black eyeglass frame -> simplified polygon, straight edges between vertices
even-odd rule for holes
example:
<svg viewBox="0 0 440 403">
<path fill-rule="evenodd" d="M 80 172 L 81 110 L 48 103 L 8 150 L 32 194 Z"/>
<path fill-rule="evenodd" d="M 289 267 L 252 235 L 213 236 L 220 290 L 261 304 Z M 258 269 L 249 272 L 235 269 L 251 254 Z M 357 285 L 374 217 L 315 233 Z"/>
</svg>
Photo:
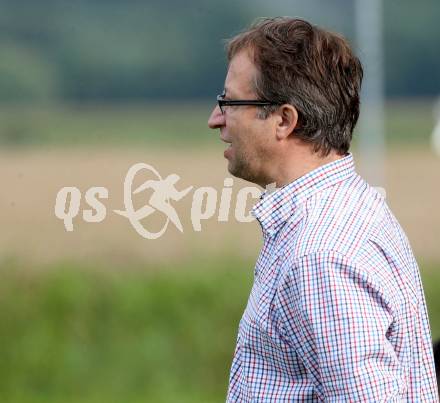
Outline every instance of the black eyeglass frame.
<svg viewBox="0 0 440 403">
<path fill-rule="evenodd" d="M 224 93 L 220 95 L 217 95 L 217 102 L 219 107 L 222 114 L 226 113 L 225 112 L 223 108 L 225 106 L 262 106 L 279 105 L 279 104 L 274 102 L 262 100 L 226 100 L 224 99 L 225 95 Z"/>
</svg>

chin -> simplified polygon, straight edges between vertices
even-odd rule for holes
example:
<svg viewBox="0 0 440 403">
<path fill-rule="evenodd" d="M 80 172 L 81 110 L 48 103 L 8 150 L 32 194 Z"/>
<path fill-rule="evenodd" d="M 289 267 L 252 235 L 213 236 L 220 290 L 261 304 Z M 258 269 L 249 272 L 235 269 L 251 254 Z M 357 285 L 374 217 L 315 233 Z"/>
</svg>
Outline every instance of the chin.
<svg viewBox="0 0 440 403">
<path fill-rule="evenodd" d="M 258 181 L 253 174 L 252 176 L 251 173 L 247 171 L 243 170 L 232 169 L 228 169 L 229 173 L 235 177 L 252 183 L 257 184 L 258 184 Z"/>
<path fill-rule="evenodd" d="M 243 160 L 235 161 L 228 160 L 228 172 L 232 175 L 237 178 L 239 178 L 252 183 L 258 184 L 257 176 L 256 175 L 252 173 L 252 171 L 248 165 L 248 164 L 243 163 Z"/>
<path fill-rule="evenodd" d="M 229 165 L 228 166 L 228 172 L 233 176 L 238 178 L 242 178 L 242 177 L 238 171 Z"/>
</svg>

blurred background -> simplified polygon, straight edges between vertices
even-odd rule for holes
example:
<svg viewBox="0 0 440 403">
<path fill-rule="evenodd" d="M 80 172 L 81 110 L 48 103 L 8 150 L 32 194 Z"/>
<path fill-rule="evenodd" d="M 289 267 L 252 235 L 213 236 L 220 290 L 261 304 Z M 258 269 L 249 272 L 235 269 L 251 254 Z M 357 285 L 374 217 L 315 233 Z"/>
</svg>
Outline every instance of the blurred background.
<svg viewBox="0 0 440 403">
<path fill-rule="evenodd" d="M 440 338 L 440 231 L 439 196 L 440 155 L 435 154 L 432 136 L 436 122 L 435 103 L 440 91 L 440 24 L 440 4 L 437 0 L 372 2 L 374 9 L 353 0 L 295 0 L 206 2 L 201 0 L 102 1 L 0 0 L 0 229 L 0 401 L 11 402 L 224 402 L 238 324 L 252 284 L 253 268 L 262 241 L 258 223 L 237 223 L 232 214 L 228 222 L 218 222 L 217 214 L 202 223 L 201 232 L 194 231 L 190 219 L 191 195 L 175 205 L 183 225 L 183 234 L 171 224 L 163 236 L 155 240 L 140 238 L 126 218 L 114 214 L 112 209 L 123 209 L 123 184 L 128 168 L 139 161 L 152 165 L 163 177 L 176 172 L 180 177 L 177 188 L 212 186 L 220 191 L 228 174 L 218 133 L 207 129 L 207 119 L 222 88 L 227 66 L 222 42 L 240 31 L 258 17 L 283 15 L 298 16 L 347 36 L 366 65 L 362 117 L 352 148 L 361 173 L 385 189 L 390 206 L 407 233 L 421 268 L 434 339 Z M 82 194 L 80 213 L 73 221 L 74 230 L 68 233 L 54 213 L 55 195 L 64 186 L 76 186 Z M 84 193 L 92 186 L 105 186 L 109 191 L 106 219 L 98 224 L 83 221 Z M 155 213 L 145 225 L 157 230 L 163 225 L 163 216 Z M 237 192 L 248 183 L 234 179 L 231 209 L 233 213 Z"/>
</svg>

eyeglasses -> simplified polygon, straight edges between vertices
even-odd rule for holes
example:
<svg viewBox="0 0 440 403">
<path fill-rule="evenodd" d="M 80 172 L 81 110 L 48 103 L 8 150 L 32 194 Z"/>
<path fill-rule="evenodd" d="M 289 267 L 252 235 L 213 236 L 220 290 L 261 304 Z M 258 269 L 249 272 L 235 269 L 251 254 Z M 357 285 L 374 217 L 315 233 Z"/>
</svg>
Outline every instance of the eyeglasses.
<svg viewBox="0 0 440 403">
<path fill-rule="evenodd" d="M 262 100 L 226 100 L 224 99 L 225 95 L 225 92 L 221 93 L 223 94 L 217 96 L 217 102 L 221 111 L 222 114 L 226 113 L 224 107 L 227 106 L 244 106 L 242 105 L 251 106 L 261 106 L 278 105 L 278 104 L 273 102 Z"/>
</svg>

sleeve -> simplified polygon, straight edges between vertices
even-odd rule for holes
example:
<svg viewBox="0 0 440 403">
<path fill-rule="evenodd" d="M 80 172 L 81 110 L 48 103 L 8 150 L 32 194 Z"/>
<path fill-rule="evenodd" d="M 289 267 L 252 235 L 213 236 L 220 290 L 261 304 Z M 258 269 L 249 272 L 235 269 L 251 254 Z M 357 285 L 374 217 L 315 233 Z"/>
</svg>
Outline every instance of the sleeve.
<svg viewBox="0 0 440 403">
<path fill-rule="evenodd" d="M 308 255 L 296 260 L 290 267 L 280 286 L 279 291 L 284 337 L 301 359 L 320 399 L 331 402 L 339 401 L 398 401 L 405 388 L 401 373 L 400 365 L 393 348 L 386 335 L 393 323 L 393 311 L 389 302 L 371 277 L 354 266 L 344 256 L 332 251 L 327 251 Z"/>
</svg>

